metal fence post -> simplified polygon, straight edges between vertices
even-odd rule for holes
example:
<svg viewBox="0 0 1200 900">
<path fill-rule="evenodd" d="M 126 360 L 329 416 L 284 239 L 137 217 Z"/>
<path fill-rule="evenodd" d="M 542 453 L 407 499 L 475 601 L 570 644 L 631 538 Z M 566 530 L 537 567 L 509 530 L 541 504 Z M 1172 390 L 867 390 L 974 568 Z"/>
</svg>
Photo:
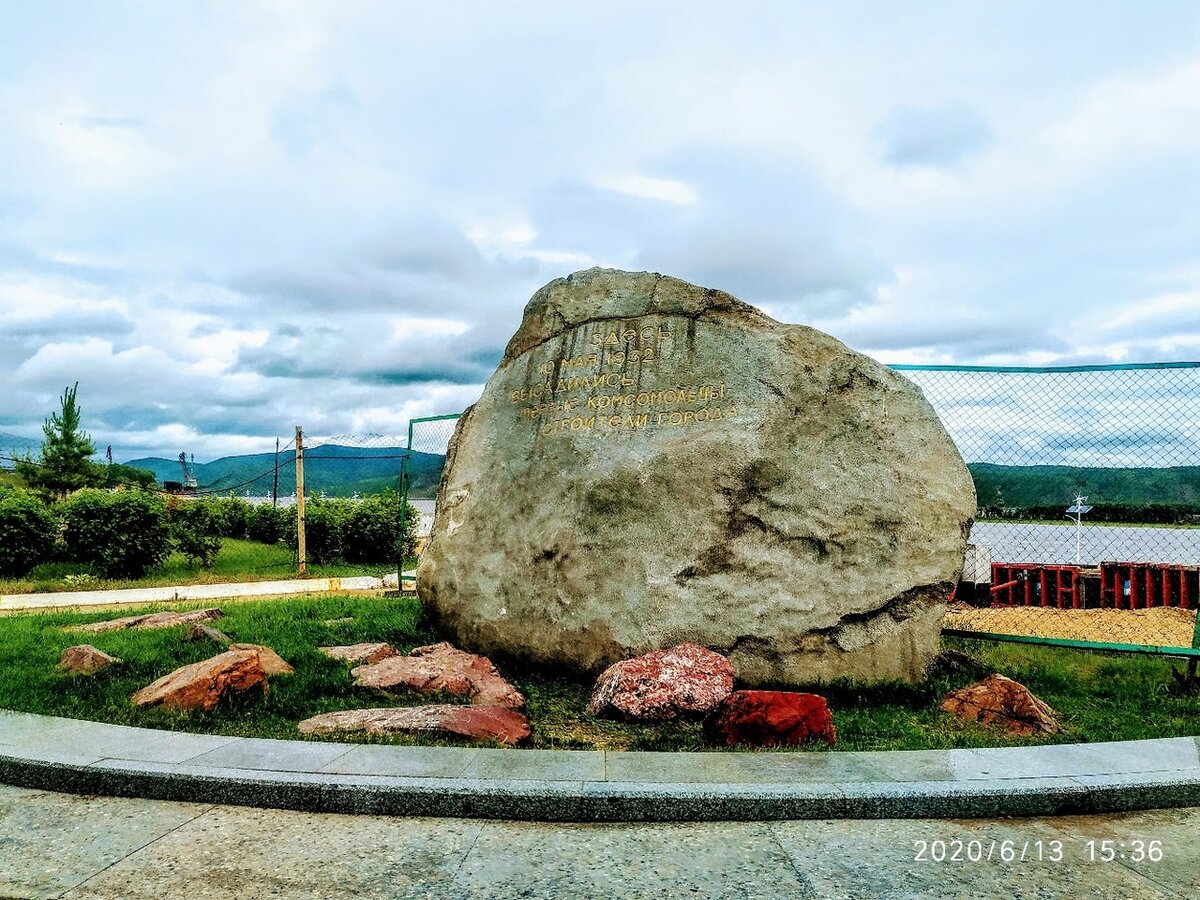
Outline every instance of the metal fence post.
<svg viewBox="0 0 1200 900">
<path fill-rule="evenodd" d="M 413 424 L 411 419 L 408 424 L 406 449 L 401 463 L 400 486 L 400 528 L 404 528 L 407 521 L 408 499 L 408 463 L 412 452 L 413 432 Z M 402 593 L 403 589 L 402 579 L 405 560 L 403 551 L 404 543 L 401 541 L 397 562 L 397 591 Z"/>
<path fill-rule="evenodd" d="M 302 577 L 307 576 L 305 523 L 304 475 L 303 460 L 303 434 L 301 425 L 296 425 L 296 464 L 297 548 L 298 574 Z"/>
</svg>

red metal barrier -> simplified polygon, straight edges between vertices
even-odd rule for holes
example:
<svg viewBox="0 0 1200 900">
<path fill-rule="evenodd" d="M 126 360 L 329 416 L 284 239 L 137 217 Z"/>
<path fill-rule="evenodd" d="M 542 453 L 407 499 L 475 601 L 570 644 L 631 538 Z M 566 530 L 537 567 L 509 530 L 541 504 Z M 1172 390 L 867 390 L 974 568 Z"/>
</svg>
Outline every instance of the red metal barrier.
<svg viewBox="0 0 1200 900">
<path fill-rule="evenodd" d="M 1053 565 L 992 563 L 992 607 L 1034 606 L 1077 609 L 1082 607 L 1081 567 L 1070 565 Z"/>
<path fill-rule="evenodd" d="M 1173 564 L 1137 562 L 1102 562 L 1100 568 L 1101 606 L 1110 608 L 1137 609 L 1161 607 L 1195 608 L 1196 567 Z"/>
</svg>

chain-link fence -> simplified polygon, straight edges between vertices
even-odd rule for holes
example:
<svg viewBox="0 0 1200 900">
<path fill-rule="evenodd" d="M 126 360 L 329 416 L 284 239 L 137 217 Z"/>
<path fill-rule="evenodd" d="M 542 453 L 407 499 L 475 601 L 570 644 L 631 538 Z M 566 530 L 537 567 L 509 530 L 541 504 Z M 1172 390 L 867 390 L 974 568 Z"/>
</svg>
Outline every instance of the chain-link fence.
<svg viewBox="0 0 1200 900">
<path fill-rule="evenodd" d="M 1200 363 L 1052 368 L 894 366 L 923 390 L 962 453 L 976 483 L 979 505 L 964 573 L 944 621 L 949 632 L 1037 642 L 1133 647 L 1182 653 L 1199 646 L 1195 615 L 1200 593 Z M 189 458 L 151 461 L 152 483 L 111 468 L 109 491 L 147 491 L 164 503 L 177 538 L 168 555 L 136 580 L 141 585 L 314 576 L 388 575 L 411 588 L 417 561 L 432 526 L 435 499 L 447 449 L 460 414 L 412 419 L 406 434 L 316 436 L 282 439 L 260 451 L 196 464 Z M 0 580 L 0 592 L 89 586 L 99 578 L 97 566 L 55 558 L 20 579 Z M 305 501 L 302 526 L 297 501 L 301 479 Z M 188 531 L 211 536 L 189 542 Z"/>
<path fill-rule="evenodd" d="M 461 413 L 418 418 L 409 421 L 401 500 L 415 511 L 417 517 L 416 537 L 412 564 L 400 574 L 401 589 L 415 588 L 415 564 L 423 550 L 432 529 L 437 491 L 449 444 Z"/>
<path fill-rule="evenodd" d="M 1056 367 L 894 366 L 923 390 L 967 461 L 980 502 L 962 581 L 947 611 L 948 632 L 1069 645 L 1121 647 L 1185 655 L 1199 644 L 1196 613 L 1200 589 L 1200 363 L 1163 363 L 1137 365 Z M 404 494 L 421 513 L 419 550 L 432 522 L 434 497 L 446 451 L 458 414 L 413 420 L 409 429 Z M 412 569 L 401 578 L 411 583 Z"/>
<path fill-rule="evenodd" d="M 1200 591 L 1200 365 L 1191 363 L 1052 368 L 1008 368 L 940 366 L 895 366 L 922 389 L 967 461 L 976 485 L 979 507 L 963 578 L 945 621 L 949 632 L 1043 642 L 1179 651 L 1197 646 L 1196 609 Z"/>
</svg>

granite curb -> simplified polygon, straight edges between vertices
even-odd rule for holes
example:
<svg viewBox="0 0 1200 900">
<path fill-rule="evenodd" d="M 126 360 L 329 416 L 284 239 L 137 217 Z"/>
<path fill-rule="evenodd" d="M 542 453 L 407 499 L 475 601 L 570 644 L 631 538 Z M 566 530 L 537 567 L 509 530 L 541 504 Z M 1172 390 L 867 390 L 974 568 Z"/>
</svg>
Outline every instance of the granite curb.
<svg viewBox="0 0 1200 900">
<path fill-rule="evenodd" d="M 961 818 L 1093 814 L 1200 805 L 1200 741 L 1194 738 L 981 750 L 777 753 L 656 753 L 411 747 L 249 739 L 134 728 L 0 711 L 0 783 L 59 792 L 337 813 L 574 822 L 738 821 L 813 819 Z"/>
</svg>

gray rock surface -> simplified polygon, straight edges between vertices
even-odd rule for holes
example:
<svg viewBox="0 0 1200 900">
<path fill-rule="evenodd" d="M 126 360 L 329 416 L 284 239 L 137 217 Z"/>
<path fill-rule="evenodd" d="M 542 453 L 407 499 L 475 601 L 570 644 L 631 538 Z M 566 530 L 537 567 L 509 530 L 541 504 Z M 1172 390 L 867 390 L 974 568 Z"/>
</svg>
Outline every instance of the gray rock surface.
<svg viewBox="0 0 1200 900">
<path fill-rule="evenodd" d="M 656 274 L 593 269 L 551 282 L 531 298 L 521 324 L 478 402 L 461 417 L 448 452 L 433 532 L 417 573 L 419 595 L 457 644 L 478 652 L 595 672 L 620 659 L 690 640 L 728 655 L 744 683 L 797 683 L 845 676 L 861 680 L 920 677 L 935 652 L 944 598 L 959 575 L 975 500 L 971 478 L 955 446 L 918 389 L 896 373 L 809 327 L 781 324 L 730 295 Z"/>
</svg>

